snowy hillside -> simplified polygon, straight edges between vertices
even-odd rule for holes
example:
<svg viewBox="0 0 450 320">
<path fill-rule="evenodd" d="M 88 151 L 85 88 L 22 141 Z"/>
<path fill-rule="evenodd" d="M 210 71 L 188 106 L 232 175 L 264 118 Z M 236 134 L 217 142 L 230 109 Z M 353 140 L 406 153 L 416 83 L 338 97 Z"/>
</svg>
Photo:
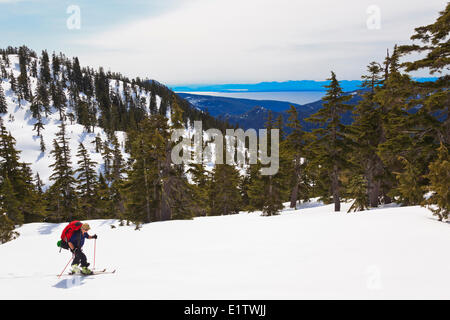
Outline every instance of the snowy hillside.
<svg viewBox="0 0 450 320">
<path fill-rule="evenodd" d="M 33 129 L 36 121 L 32 116 L 30 109 L 31 102 L 22 99 L 19 106 L 18 96 L 11 88 L 11 81 L 7 78 L 3 78 L 0 85 L 2 85 L 8 107 L 8 112 L 2 116 L 6 129 L 11 132 L 17 143 L 17 147 L 21 152 L 21 161 L 29 163 L 34 173 L 38 172 L 45 185 L 50 181 L 48 179 L 51 174 L 51 168 L 48 167 L 54 160 L 50 154 L 53 140 L 59 129 L 60 120 L 58 112 L 52 106 L 50 115 L 43 117 L 44 129 L 42 132 L 43 139 L 47 149 L 45 153 L 40 151 L 40 138 Z M 94 127 L 93 132 L 87 132 L 85 127 L 75 122 L 71 122 L 67 120 L 66 125 L 74 167 L 77 168 L 75 155 L 76 155 L 79 143 L 83 143 L 85 147 L 90 153 L 92 160 L 97 162 L 98 169 L 103 162 L 101 154 L 95 151 L 95 146 L 94 141 L 98 134 L 102 141 L 106 141 L 106 135 L 104 130 L 98 126 Z M 143 100 L 143 105 L 148 106 L 150 100 L 151 92 L 145 91 L 139 88 L 135 94 L 131 89 L 129 84 L 125 84 L 121 81 L 109 80 L 110 91 L 115 92 L 124 100 L 124 86 L 128 88 L 132 93 L 133 100 Z M 8 74 L 12 73 L 17 78 L 20 74 L 19 59 L 18 55 L 8 54 L 9 66 L 5 68 Z M 116 135 L 121 146 L 122 146 L 123 156 L 127 159 L 127 155 L 123 149 L 125 137 L 125 133 L 117 130 Z M 70 102 L 70 94 L 67 88 L 63 91 L 69 101 L 67 104 L 66 115 L 75 113 Z M 30 75 L 30 86 L 31 92 L 35 92 L 38 80 Z M 156 95 L 156 102 L 159 109 L 161 98 Z M 80 99 L 82 100 L 86 98 L 84 94 L 80 92 Z M 39 60 L 35 59 L 38 64 L 39 68 Z"/>
<path fill-rule="evenodd" d="M 92 229 L 89 233 L 98 235 L 96 246 L 96 269 L 105 268 L 117 269 L 116 273 L 88 277 L 70 276 L 57 277 L 71 257 L 68 251 L 59 252 L 56 243 L 65 224 L 34 223 L 24 225 L 17 230 L 21 234 L 19 238 L 0 246 L 0 299 L 79 299 L 260 299 L 361 298 L 386 299 L 408 298 L 417 299 L 450 298 L 450 289 L 448 245 L 450 241 L 450 224 L 437 222 L 426 209 L 419 207 L 387 207 L 355 214 L 334 213 L 332 205 L 325 206 L 314 202 L 302 205 L 298 210 L 284 210 L 280 216 L 261 217 L 259 212 L 215 217 L 203 217 L 188 221 L 171 221 L 147 224 L 138 232 L 131 226 L 118 227 L 116 220 L 89 220 Z M 84 248 L 89 261 L 93 264 L 94 240 L 88 240 Z M 343 203 L 343 209 L 347 210 L 349 205 Z"/>
</svg>

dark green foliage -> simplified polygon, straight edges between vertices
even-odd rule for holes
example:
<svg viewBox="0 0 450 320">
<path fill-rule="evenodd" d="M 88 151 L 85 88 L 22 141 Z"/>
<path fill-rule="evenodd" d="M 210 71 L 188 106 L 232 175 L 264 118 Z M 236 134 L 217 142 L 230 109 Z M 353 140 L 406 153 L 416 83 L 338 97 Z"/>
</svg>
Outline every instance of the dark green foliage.
<svg viewBox="0 0 450 320">
<path fill-rule="evenodd" d="M 366 196 L 371 207 L 377 207 L 382 197 L 382 178 L 385 168 L 380 158 L 377 154 L 379 144 L 385 141 L 382 120 L 383 115 L 382 110 L 375 101 L 374 97 L 376 91 L 380 90 L 379 86 L 383 79 L 381 73 L 383 68 L 377 62 L 371 62 L 368 67 L 368 75 L 362 76 L 364 86 L 368 91 L 362 95 L 362 99 L 353 111 L 354 117 L 354 121 L 352 125 L 347 128 L 347 135 L 351 141 L 349 147 L 352 151 L 349 159 L 354 169 L 361 172 L 365 177 L 367 189 Z M 358 189 L 352 188 L 346 191 L 350 192 L 349 197 L 363 196 L 360 193 L 353 195 L 350 190 L 358 191 Z"/>
<path fill-rule="evenodd" d="M 15 139 L 7 132 L 1 121 L 0 130 L 0 156 L 2 160 L 0 163 L 0 173 L 1 177 L 0 190 L 0 205 L 8 214 L 8 218 L 12 220 L 15 224 L 20 224 L 29 222 L 40 221 L 43 217 L 44 210 L 42 201 L 39 197 L 36 187 L 33 180 L 31 170 L 28 165 L 19 161 L 19 156 L 20 152 L 15 149 Z"/>
<path fill-rule="evenodd" d="M 124 217 L 125 211 L 125 200 L 122 192 L 124 181 L 124 176 L 126 169 L 125 164 L 117 137 L 113 134 L 112 141 L 105 146 L 103 150 L 107 149 L 108 156 L 104 157 L 105 163 L 104 162 L 106 180 L 104 179 L 108 186 L 103 188 L 106 197 L 109 201 L 110 210 L 109 214 L 121 219 Z M 108 161 L 108 169 L 106 172 L 107 163 Z M 112 150 L 108 145 L 112 145 Z"/>
<path fill-rule="evenodd" d="M 29 49 L 23 46 L 19 48 L 19 58 L 20 74 L 17 80 L 18 82 L 19 103 L 20 105 L 20 99 L 30 100 L 31 95 L 29 87 L 30 87 L 29 82 L 29 80 L 27 72 L 27 68 L 29 57 Z"/>
<path fill-rule="evenodd" d="M 50 83 L 51 79 L 49 64 L 49 58 L 48 54 L 46 50 L 43 50 L 42 52 L 42 56 L 40 60 L 41 64 L 40 71 L 40 79 L 43 83 L 48 85 Z"/>
<path fill-rule="evenodd" d="M 310 145 L 310 149 L 313 155 L 314 161 L 317 165 L 326 170 L 331 180 L 331 187 L 330 194 L 333 198 L 335 206 L 335 211 L 340 211 L 340 184 L 339 177 L 340 171 L 347 166 L 346 151 L 348 142 L 344 132 L 345 127 L 341 122 L 341 118 L 343 114 L 353 108 L 346 104 L 350 97 L 344 95 L 333 71 L 329 79 L 331 82 L 327 87 L 327 93 L 323 99 L 324 101 L 323 107 L 316 113 L 306 120 L 311 122 L 320 124 L 322 127 L 313 131 L 316 137 L 314 141 Z"/>
<path fill-rule="evenodd" d="M 58 138 L 53 141 L 53 150 L 50 152 L 55 160 L 55 161 L 50 167 L 54 169 L 50 179 L 54 184 L 48 189 L 47 195 L 49 196 L 49 208 L 52 212 L 51 219 L 57 221 L 71 221 L 77 209 L 77 197 L 75 189 L 76 183 L 72 166 L 68 141 L 66 135 L 64 122 L 61 121 L 60 130 L 57 134 Z"/>
<path fill-rule="evenodd" d="M 257 210 L 261 210 L 264 216 L 270 216 L 278 214 L 283 208 L 283 202 L 287 199 L 288 195 L 287 173 L 285 169 L 287 165 L 287 156 L 284 152 L 280 152 L 279 161 L 279 165 L 280 167 L 277 173 L 269 175 L 263 175 L 261 170 L 263 166 L 260 161 L 255 165 L 251 165 L 251 167 L 248 171 L 248 187 L 247 195 L 250 199 L 247 208 L 252 211 Z M 271 111 L 269 112 L 266 124 L 266 128 L 268 135 L 268 145 L 267 149 L 271 151 L 271 129 L 280 129 L 276 126 L 282 126 L 282 122 L 273 120 Z"/>
<path fill-rule="evenodd" d="M 131 167 L 128 171 L 128 178 L 124 183 L 124 191 L 126 199 L 126 219 L 137 222 L 147 222 L 174 219 L 186 219 L 195 215 L 196 209 L 194 205 L 192 189 L 188 185 L 187 180 L 181 167 L 171 163 L 171 151 L 174 143 L 170 139 L 171 129 L 180 127 L 181 109 L 174 103 L 172 109 L 172 128 L 168 126 L 166 117 L 159 114 L 150 116 L 139 123 L 139 130 L 131 132 L 128 137 L 131 141 L 130 152 Z"/>
<path fill-rule="evenodd" d="M 399 156 L 399 160 L 403 165 L 403 172 L 394 172 L 395 175 L 398 182 L 397 187 L 393 190 L 392 194 L 396 199 L 399 202 L 404 205 L 418 205 L 422 203 L 424 194 L 423 185 L 425 184 L 421 183 L 423 179 L 420 171 L 415 164 L 410 162 L 406 158 Z"/>
<path fill-rule="evenodd" d="M 365 177 L 361 175 L 352 175 L 347 188 L 347 193 L 351 195 L 351 197 L 354 201 L 348 211 L 349 212 L 354 212 L 367 210 L 369 207 L 369 203 L 367 195 L 367 182 Z"/>
<path fill-rule="evenodd" d="M 23 213 L 20 209 L 20 203 L 17 192 L 14 189 L 9 178 L 5 177 L 2 182 L 0 188 L 1 202 L 1 206 L 4 211 L 7 212 L 13 222 L 15 222 L 18 224 L 23 224 L 25 221 Z"/>
<path fill-rule="evenodd" d="M 210 209 L 209 195 L 211 188 L 211 178 L 208 172 L 207 172 L 203 163 L 196 164 L 196 163 L 189 164 L 188 175 L 189 173 L 193 182 L 192 188 L 192 192 L 198 206 L 198 216 L 206 216 L 210 212 L 211 208 Z"/>
<path fill-rule="evenodd" d="M 427 186 L 426 190 L 432 193 L 425 203 L 429 206 L 430 209 L 439 219 L 441 221 L 449 218 L 450 210 L 450 157 L 448 149 L 442 143 L 438 150 L 438 158 L 429 164 L 429 173 L 425 176 L 430 182 L 429 186 Z"/>
<path fill-rule="evenodd" d="M 421 59 L 411 62 L 403 63 L 406 67 L 406 71 L 415 71 L 424 68 L 429 68 L 431 74 L 440 73 L 447 68 L 450 62 L 450 48 L 448 45 L 448 36 L 450 32 L 450 3 L 447 3 L 445 9 L 440 14 L 436 21 L 432 24 L 415 28 L 416 33 L 410 39 L 422 42 L 422 45 L 407 45 L 400 47 L 401 53 L 426 52 Z"/>
<path fill-rule="evenodd" d="M 82 143 L 80 142 L 77 155 L 78 159 L 79 159 L 77 163 L 79 167 L 75 172 L 78 181 L 79 205 L 80 215 L 88 219 L 91 219 L 95 217 L 95 212 L 98 196 L 96 191 L 97 187 L 97 174 L 95 168 L 96 162 L 92 161 L 87 151 Z"/>
<path fill-rule="evenodd" d="M 2 84 L 2 82 L 0 79 L 0 113 L 6 113 L 8 110 L 5 96 Z"/>
<path fill-rule="evenodd" d="M 0 213 L 0 244 L 10 241 L 14 239 L 20 235 L 18 233 L 14 231 L 15 227 L 14 222 L 10 219 L 8 217 L 5 213 Z"/>
<path fill-rule="evenodd" d="M 227 164 L 216 164 L 211 175 L 211 181 L 209 191 L 209 200 L 210 210 L 208 215 L 225 215 L 238 213 L 241 207 L 240 195 L 238 187 L 239 183 L 239 173 L 235 167 Z"/>
<path fill-rule="evenodd" d="M 301 125 L 296 108 L 292 106 L 289 111 L 288 109 L 289 119 L 288 117 L 287 127 L 291 129 L 291 133 L 286 138 L 286 140 L 281 143 L 280 147 L 281 171 L 286 177 L 290 177 L 289 185 L 290 193 L 289 199 L 290 203 L 290 208 L 296 208 L 297 202 L 299 199 L 308 200 L 310 189 L 308 181 L 308 177 L 306 171 L 306 147 L 309 141 L 312 137 L 304 131 Z"/>
<path fill-rule="evenodd" d="M 15 77 L 14 76 L 13 72 L 11 71 L 9 75 L 9 77 L 11 89 L 14 93 L 17 93 L 17 82 Z"/>
</svg>

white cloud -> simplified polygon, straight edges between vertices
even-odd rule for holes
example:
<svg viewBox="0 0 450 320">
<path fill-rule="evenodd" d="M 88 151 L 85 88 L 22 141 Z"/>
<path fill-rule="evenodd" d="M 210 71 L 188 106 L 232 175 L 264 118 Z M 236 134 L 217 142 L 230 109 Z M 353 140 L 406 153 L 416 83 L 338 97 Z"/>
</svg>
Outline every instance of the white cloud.
<svg viewBox="0 0 450 320">
<path fill-rule="evenodd" d="M 134 76 L 149 77 L 168 83 L 198 83 L 251 82 L 273 80 L 304 79 L 323 79 L 329 76 L 329 70 L 335 70 L 341 79 L 358 79 L 370 61 L 383 59 L 386 49 L 397 43 L 407 43 L 415 27 L 433 22 L 447 1 L 430 0 L 426 2 L 416 0 L 402 1 L 378 0 L 381 16 L 381 30 L 368 30 L 366 23 L 368 16 L 366 9 L 374 3 L 367 1 L 341 1 L 329 0 L 307 1 L 277 0 L 193 0 L 166 14 L 118 26 L 111 30 L 78 40 L 77 44 L 87 47 L 85 54 L 79 54 L 85 63 L 100 65 Z"/>
</svg>

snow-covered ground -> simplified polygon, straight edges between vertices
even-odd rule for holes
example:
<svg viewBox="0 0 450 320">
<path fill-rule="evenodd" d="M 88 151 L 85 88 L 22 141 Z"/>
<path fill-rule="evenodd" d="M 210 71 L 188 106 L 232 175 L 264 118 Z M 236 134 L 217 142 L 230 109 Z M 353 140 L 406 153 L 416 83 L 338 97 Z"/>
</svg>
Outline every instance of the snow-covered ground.
<svg viewBox="0 0 450 320">
<path fill-rule="evenodd" d="M 117 269 L 116 274 L 106 274 L 89 277 L 69 276 L 57 277 L 71 257 L 68 251 L 59 252 L 56 243 L 65 224 L 33 223 L 18 228 L 19 238 L 0 246 L 0 299 L 253 299 L 450 299 L 450 257 L 449 253 L 450 224 L 436 221 L 427 209 L 419 207 L 403 207 L 391 206 L 365 212 L 346 214 L 349 204 L 343 204 L 343 213 L 333 213 L 333 205 L 324 206 L 319 203 L 308 203 L 295 210 L 285 210 L 280 216 L 262 217 L 259 212 L 217 217 L 203 217 L 188 221 L 170 221 L 147 224 L 139 231 L 135 231 L 133 226 L 117 227 L 119 222 L 112 220 L 90 220 L 91 233 L 99 236 L 96 242 L 96 269 L 106 268 Z M 84 251 L 93 265 L 94 240 L 87 240 Z"/>
</svg>

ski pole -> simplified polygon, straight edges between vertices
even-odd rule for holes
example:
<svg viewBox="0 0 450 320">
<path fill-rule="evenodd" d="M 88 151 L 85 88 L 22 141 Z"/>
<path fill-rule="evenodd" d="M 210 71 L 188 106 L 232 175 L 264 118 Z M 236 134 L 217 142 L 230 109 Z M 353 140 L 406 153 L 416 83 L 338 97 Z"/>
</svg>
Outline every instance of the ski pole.
<svg viewBox="0 0 450 320">
<path fill-rule="evenodd" d="M 59 279 L 63 273 L 71 261 L 73 260 L 74 256 L 72 255 L 71 259 L 69 261 L 66 265 L 61 273 L 58 277 Z"/>
<path fill-rule="evenodd" d="M 98 239 L 94 239 L 94 261 L 93 270 L 95 270 L 95 264 L 96 250 L 96 240 Z"/>
</svg>

